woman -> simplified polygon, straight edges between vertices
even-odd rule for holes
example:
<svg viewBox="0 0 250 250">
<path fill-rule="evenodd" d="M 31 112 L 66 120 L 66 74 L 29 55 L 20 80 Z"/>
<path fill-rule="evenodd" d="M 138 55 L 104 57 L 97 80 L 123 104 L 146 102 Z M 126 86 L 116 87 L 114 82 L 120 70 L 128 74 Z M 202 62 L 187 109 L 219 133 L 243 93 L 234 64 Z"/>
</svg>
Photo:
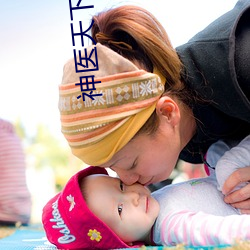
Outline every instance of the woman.
<svg viewBox="0 0 250 250">
<path fill-rule="evenodd" d="M 94 72 L 96 77 L 102 82 L 95 85 L 97 94 L 103 94 L 90 102 L 77 103 L 74 91 L 78 91 L 73 84 L 79 81 L 79 77 L 87 77 L 91 72 L 74 73 L 74 59 L 65 64 L 63 81 L 60 90 L 60 106 L 62 126 L 62 130 L 72 149 L 72 152 L 87 164 L 110 168 L 117 172 L 121 179 L 128 185 L 137 182 L 147 185 L 161 181 L 169 177 L 179 157 L 187 161 L 195 163 L 201 163 L 207 150 L 210 145 L 220 139 L 234 139 L 241 140 L 250 133 L 249 75 L 250 55 L 249 43 L 250 31 L 249 13 L 250 9 L 250 0 L 238 2 L 234 9 L 217 20 L 196 36 L 188 43 L 174 50 L 163 27 L 150 13 L 143 9 L 133 6 L 123 6 L 103 12 L 93 17 L 92 37 L 97 43 L 99 70 Z M 242 209 L 250 209 L 249 193 L 250 184 L 244 188 L 229 195 L 224 199 L 228 203 L 233 203 L 235 207 Z M 229 177 L 225 184 L 225 188 L 228 192 L 241 181 L 248 181 L 250 177 L 250 166 L 237 171 Z M 87 53 L 93 52 L 93 47 L 89 47 Z"/>
</svg>

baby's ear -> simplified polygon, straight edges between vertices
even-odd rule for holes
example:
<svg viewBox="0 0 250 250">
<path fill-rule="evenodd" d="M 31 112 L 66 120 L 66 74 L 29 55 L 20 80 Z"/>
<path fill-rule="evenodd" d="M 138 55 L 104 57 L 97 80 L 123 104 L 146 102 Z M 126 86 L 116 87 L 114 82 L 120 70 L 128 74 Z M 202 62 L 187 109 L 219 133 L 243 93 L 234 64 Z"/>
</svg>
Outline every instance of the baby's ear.
<svg viewBox="0 0 250 250">
<path fill-rule="evenodd" d="M 171 98 L 168 96 L 162 96 L 158 101 L 156 105 L 156 112 L 160 119 L 162 118 L 173 125 L 174 126 L 179 122 L 180 118 L 180 112 L 178 104 Z"/>
</svg>

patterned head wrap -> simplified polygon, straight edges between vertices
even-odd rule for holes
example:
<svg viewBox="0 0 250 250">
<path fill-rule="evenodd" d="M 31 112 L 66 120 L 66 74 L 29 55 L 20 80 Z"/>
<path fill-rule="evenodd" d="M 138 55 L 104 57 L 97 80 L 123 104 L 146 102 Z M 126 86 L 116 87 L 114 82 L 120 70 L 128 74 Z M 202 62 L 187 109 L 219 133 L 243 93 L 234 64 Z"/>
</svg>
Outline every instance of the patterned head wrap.
<svg viewBox="0 0 250 250">
<path fill-rule="evenodd" d="M 129 142 L 149 118 L 155 109 L 157 101 L 164 91 L 164 86 L 165 80 L 160 78 L 159 75 L 140 70 L 131 62 L 105 46 L 98 43 L 97 45 L 88 47 L 81 53 L 85 53 L 85 60 L 87 55 L 94 55 L 95 50 L 98 61 L 99 69 L 94 70 L 95 62 L 87 67 L 93 71 L 83 71 L 76 74 L 76 60 L 82 59 L 81 55 L 68 61 L 64 67 L 64 71 L 62 83 L 59 87 L 59 107 L 61 118 L 62 131 L 70 146 L 73 154 L 87 164 L 96 166 L 104 163 L 111 159 L 113 155 Z M 88 78 L 94 74 L 94 81 L 100 83 L 95 83 L 95 90 L 92 91 L 92 98 L 85 96 L 85 102 L 83 99 L 81 86 L 79 86 L 79 82 L 83 81 L 85 85 L 90 84 Z M 90 93 L 90 90 L 84 93 Z M 85 79 L 84 81 L 78 79 Z"/>
</svg>

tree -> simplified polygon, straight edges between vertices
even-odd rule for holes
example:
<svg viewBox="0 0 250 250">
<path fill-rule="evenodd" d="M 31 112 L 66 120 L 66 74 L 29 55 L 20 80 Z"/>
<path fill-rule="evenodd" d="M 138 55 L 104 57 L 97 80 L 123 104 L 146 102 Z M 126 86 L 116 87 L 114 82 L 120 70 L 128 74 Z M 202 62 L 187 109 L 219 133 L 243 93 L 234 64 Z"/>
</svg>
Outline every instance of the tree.
<svg viewBox="0 0 250 250">
<path fill-rule="evenodd" d="M 39 169 L 48 167 L 52 168 L 55 175 L 56 186 L 59 191 L 65 184 L 70 177 L 75 173 L 86 166 L 82 163 L 79 159 L 72 155 L 71 151 L 68 145 L 65 140 L 56 138 L 44 124 L 38 124 L 35 136 L 32 137 L 27 135 L 25 131 L 25 127 L 22 123 L 20 119 L 15 124 L 16 130 L 18 134 L 24 142 L 24 149 L 26 153 L 27 167 L 32 168 Z"/>
</svg>

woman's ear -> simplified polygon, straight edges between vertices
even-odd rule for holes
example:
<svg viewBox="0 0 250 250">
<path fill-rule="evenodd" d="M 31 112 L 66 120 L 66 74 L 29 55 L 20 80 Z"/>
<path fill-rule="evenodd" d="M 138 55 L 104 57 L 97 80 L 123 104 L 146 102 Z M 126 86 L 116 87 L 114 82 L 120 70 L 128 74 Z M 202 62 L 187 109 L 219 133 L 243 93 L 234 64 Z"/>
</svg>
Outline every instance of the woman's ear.
<svg viewBox="0 0 250 250">
<path fill-rule="evenodd" d="M 164 120 L 174 126 L 178 124 L 180 121 L 180 110 L 178 105 L 173 99 L 168 96 L 162 96 L 158 101 L 156 105 L 156 112 L 159 118 Z"/>
</svg>

